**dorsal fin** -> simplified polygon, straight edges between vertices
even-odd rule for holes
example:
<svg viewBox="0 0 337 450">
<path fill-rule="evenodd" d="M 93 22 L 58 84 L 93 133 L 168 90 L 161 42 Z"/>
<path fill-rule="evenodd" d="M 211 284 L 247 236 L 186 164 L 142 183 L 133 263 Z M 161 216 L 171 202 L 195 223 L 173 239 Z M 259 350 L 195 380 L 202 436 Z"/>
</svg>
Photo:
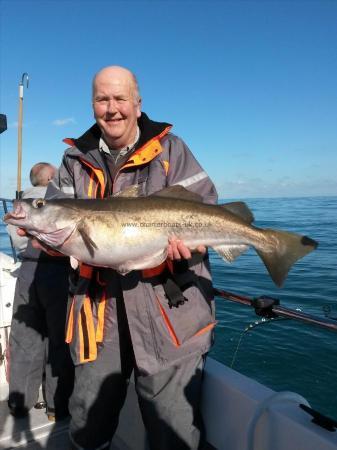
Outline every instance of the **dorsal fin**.
<svg viewBox="0 0 337 450">
<path fill-rule="evenodd" d="M 203 201 L 202 197 L 198 194 L 195 193 L 188 190 L 182 186 L 178 185 L 173 185 L 175 186 L 170 186 L 163 189 L 152 194 L 150 195 L 152 196 L 161 197 L 181 199 L 198 202 L 202 202 Z"/>
<path fill-rule="evenodd" d="M 133 185 L 129 187 L 122 191 L 116 192 L 118 193 L 113 194 L 113 197 L 124 197 L 133 198 L 142 196 L 141 194 L 141 190 L 139 185 Z"/>
<path fill-rule="evenodd" d="M 246 222 L 250 224 L 254 221 L 254 217 L 253 214 L 247 205 L 243 202 L 231 202 L 226 204 L 218 205 L 221 207 L 225 209 L 235 215 L 239 217 Z"/>
</svg>

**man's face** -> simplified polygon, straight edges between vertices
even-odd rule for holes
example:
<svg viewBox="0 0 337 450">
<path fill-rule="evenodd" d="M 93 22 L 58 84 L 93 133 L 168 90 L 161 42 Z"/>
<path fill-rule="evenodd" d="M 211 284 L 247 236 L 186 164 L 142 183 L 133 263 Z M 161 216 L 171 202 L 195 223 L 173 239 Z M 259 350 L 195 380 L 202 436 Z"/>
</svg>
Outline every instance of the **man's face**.
<svg viewBox="0 0 337 450">
<path fill-rule="evenodd" d="M 93 98 L 93 106 L 95 119 L 102 132 L 103 137 L 108 145 L 114 149 L 119 149 L 131 144 L 135 138 L 137 129 L 137 118 L 141 116 L 140 103 L 140 99 L 135 99 L 135 89 L 133 81 L 131 77 L 128 73 L 112 70 L 101 73 L 97 76 L 94 83 Z"/>
</svg>

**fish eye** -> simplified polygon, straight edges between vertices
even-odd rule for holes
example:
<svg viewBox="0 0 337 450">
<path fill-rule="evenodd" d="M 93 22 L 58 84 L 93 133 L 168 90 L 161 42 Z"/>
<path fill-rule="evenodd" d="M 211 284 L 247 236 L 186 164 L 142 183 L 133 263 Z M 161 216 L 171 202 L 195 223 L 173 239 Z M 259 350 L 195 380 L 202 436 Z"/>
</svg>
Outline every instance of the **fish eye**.
<svg viewBox="0 0 337 450">
<path fill-rule="evenodd" d="M 35 208 L 39 208 L 43 207 L 46 203 L 47 202 L 43 199 L 36 199 L 32 202 L 32 206 Z"/>
</svg>

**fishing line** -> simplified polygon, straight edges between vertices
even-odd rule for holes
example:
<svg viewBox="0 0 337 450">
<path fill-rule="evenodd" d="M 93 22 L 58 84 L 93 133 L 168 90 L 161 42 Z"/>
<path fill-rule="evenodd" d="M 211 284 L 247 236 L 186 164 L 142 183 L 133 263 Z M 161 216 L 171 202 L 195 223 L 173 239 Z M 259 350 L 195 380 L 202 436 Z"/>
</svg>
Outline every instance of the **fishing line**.
<svg viewBox="0 0 337 450">
<path fill-rule="evenodd" d="M 290 320 L 289 318 L 279 317 L 275 317 L 267 318 L 263 317 L 262 319 L 254 322 L 248 325 L 240 335 L 238 341 L 238 343 L 234 352 L 230 366 L 232 369 L 235 362 L 243 337 L 250 331 L 252 331 L 258 326 L 270 323 L 272 321 Z M 301 310 L 299 309 L 295 309 L 299 311 Z"/>
</svg>

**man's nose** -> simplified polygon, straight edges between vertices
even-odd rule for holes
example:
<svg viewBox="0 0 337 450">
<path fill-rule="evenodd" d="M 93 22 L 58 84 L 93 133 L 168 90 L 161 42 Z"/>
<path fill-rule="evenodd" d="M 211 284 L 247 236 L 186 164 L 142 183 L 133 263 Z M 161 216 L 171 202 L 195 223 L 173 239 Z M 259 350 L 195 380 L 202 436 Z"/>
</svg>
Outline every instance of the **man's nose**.
<svg viewBox="0 0 337 450">
<path fill-rule="evenodd" d="M 111 114 L 115 113 L 116 111 L 117 113 L 116 104 L 115 100 L 111 99 L 110 99 L 107 104 L 107 112 L 109 112 Z"/>
</svg>

